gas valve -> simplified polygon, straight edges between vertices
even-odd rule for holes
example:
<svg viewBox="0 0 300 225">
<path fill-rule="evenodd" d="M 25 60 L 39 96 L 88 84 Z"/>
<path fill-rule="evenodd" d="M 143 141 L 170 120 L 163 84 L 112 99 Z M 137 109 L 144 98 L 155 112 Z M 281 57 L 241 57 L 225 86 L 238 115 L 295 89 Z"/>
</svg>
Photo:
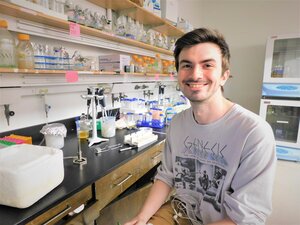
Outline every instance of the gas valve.
<svg viewBox="0 0 300 225">
<path fill-rule="evenodd" d="M 9 109 L 9 104 L 5 104 L 4 106 L 5 110 L 4 109 L 5 117 L 6 117 L 8 126 L 10 125 L 9 121 L 10 117 L 15 115 L 15 112 L 10 110 Z"/>
</svg>

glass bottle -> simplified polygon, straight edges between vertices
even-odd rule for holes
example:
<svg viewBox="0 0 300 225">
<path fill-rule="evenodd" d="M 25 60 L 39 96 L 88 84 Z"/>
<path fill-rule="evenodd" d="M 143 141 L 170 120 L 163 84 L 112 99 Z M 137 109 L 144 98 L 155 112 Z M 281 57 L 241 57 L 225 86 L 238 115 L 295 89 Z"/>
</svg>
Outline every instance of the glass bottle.
<svg viewBox="0 0 300 225">
<path fill-rule="evenodd" d="M 18 68 L 21 69 L 34 69 L 34 52 L 33 47 L 30 41 L 30 36 L 26 34 L 18 34 L 18 38 L 19 42 L 17 46 L 17 56 Z"/>
<path fill-rule="evenodd" d="M 154 72 L 157 73 L 161 73 L 162 71 L 162 61 L 160 55 L 161 54 L 156 54 L 155 57 L 154 64 L 153 68 L 154 66 Z"/>
<path fill-rule="evenodd" d="M 16 57 L 15 42 L 14 38 L 7 29 L 8 25 L 6 20 L 0 20 L 0 67 L 7 68 L 17 67 L 16 66 Z"/>
</svg>

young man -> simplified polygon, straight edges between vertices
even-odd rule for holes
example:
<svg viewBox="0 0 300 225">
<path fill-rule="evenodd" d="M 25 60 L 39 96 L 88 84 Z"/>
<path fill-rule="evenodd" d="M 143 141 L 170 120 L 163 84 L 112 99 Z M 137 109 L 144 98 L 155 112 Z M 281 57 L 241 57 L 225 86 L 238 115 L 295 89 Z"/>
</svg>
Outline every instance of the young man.
<svg viewBox="0 0 300 225">
<path fill-rule="evenodd" d="M 179 85 L 181 90 L 190 101 L 192 107 L 174 116 L 168 130 L 163 159 L 148 197 L 139 214 L 124 225 L 144 225 L 148 223 L 155 225 L 171 225 L 178 224 L 183 225 L 194 224 L 227 225 L 238 224 L 257 225 L 264 224 L 267 217 L 271 212 L 271 202 L 276 160 L 275 151 L 275 142 L 272 130 L 268 124 L 257 115 L 228 100 L 223 96 L 222 89 L 230 74 L 229 67 L 230 52 L 223 36 L 215 30 L 200 28 L 186 34 L 177 40 L 174 52 Z M 188 169 L 188 180 L 182 176 L 177 176 L 177 172 Z M 165 203 L 170 192 L 174 188 L 176 193 L 169 202 Z M 183 183 L 186 185 L 177 185 Z"/>
</svg>

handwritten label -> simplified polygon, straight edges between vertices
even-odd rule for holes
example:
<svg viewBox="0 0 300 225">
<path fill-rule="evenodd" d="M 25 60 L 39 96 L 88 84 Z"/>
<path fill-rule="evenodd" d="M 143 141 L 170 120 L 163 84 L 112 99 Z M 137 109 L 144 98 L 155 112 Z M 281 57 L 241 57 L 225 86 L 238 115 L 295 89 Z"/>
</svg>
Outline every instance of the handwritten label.
<svg viewBox="0 0 300 225">
<path fill-rule="evenodd" d="M 69 32 L 70 36 L 76 37 L 80 37 L 80 25 L 72 22 L 70 22 L 69 25 Z"/>
<path fill-rule="evenodd" d="M 76 71 L 66 71 L 65 76 L 67 82 L 72 83 L 77 82 L 78 80 L 78 72 Z"/>
</svg>

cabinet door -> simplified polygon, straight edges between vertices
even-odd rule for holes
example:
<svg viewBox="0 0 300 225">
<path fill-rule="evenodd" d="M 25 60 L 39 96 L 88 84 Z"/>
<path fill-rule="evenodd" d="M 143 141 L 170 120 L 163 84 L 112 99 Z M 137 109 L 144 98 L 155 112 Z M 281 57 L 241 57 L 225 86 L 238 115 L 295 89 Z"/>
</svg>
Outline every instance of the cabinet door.
<svg viewBox="0 0 300 225">
<path fill-rule="evenodd" d="M 89 186 L 84 189 L 73 196 L 67 199 L 61 203 L 52 208 L 30 222 L 26 225 L 34 225 L 39 224 L 50 225 L 58 223 L 61 219 L 77 208 L 83 204 L 85 205 L 88 201 L 92 199 L 92 190 L 91 186 Z"/>
<path fill-rule="evenodd" d="M 98 225 L 115 225 L 119 223 L 123 224 L 133 218 L 139 211 L 145 201 L 146 197 L 147 197 L 151 187 L 151 183 L 139 189 L 127 196 L 115 202 L 101 210 L 99 218 L 96 220 Z"/>
</svg>

